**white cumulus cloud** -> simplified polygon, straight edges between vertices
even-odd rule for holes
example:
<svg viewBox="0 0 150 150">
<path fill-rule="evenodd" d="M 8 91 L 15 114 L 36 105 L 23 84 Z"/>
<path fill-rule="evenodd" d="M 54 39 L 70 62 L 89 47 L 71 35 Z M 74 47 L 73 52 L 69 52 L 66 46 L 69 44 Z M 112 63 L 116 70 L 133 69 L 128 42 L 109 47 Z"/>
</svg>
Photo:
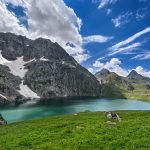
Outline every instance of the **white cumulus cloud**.
<svg viewBox="0 0 150 150">
<path fill-rule="evenodd" d="M 135 71 L 138 71 L 136 72 L 146 77 L 149 77 L 150 79 L 150 71 L 143 68 L 144 67 L 139 66 L 137 67 L 136 67 Z"/>
<path fill-rule="evenodd" d="M 85 61 L 91 57 L 87 54 L 77 54 L 73 56 L 76 60 L 77 62 L 81 63 Z"/>
<path fill-rule="evenodd" d="M 96 69 L 96 71 L 98 71 L 104 68 L 108 69 L 109 71 L 114 72 L 121 76 L 125 76 L 124 77 L 128 75 L 129 71 L 125 69 L 123 69 L 120 65 L 123 63 L 117 58 L 112 58 L 111 60 L 105 63 L 103 63 L 97 60 L 95 62 L 93 65 Z"/>
<path fill-rule="evenodd" d="M 95 67 L 100 69 L 104 67 L 105 64 L 97 60 L 96 60 L 94 64 L 92 65 Z"/>
<path fill-rule="evenodd" d="M 12 32 L 18 34 L 26 35 L 27 33 L 27 31 L 25 27 L 19 24 L 19 21 L 12 12 L 8 11 L 6 5 L 4 3 L 0 2 L 0 31 L 3 32 Z"/>
<path fill-rule="evenodd" d="M 64 45 L 69 41 L 74 43 L 78 45 L 80 45 L 82 41 L 82 38 L 79 32 L 82 22 L 80 18 L 78 18 L 73 9 L 69 7 L 65 4 L 63 0 L 44 0 L 40 1 L 34 0 L 30 0 L 26 6 L 26 14 L 28 18 L 28 22 L 29 30 L 32 34 L 30 35 L 34 38 L 41 37 L 41 35 L 44 37 L 48 37 L 53 40 L 56 41 L 62 45 Z"/>
<path fill-rule="evenodd" d="M 88 71 L 94 74 L 94 69 L 92 68 L 88 68 Z"/>
</svg>

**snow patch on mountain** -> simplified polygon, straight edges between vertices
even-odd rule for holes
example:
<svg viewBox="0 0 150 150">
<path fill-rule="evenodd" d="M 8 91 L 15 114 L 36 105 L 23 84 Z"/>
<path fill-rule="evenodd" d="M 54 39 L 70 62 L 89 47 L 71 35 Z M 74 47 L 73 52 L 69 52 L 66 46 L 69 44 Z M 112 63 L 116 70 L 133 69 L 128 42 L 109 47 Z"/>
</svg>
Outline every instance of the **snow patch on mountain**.
<svg viewBox="0 0 150 150">
<path fill-rule="evenodd" d="M 28 86 L 23 84 L 23 80 L 20 85 L 20 90 L 17 91 L 22 95 L 27 98 L 40 98 L 36 93 L 31 90 Z"/>
<path fill-rule="evenodd" d="M 63 61 L 62 60 L 61 64 L 65 65 L 71 68 L 76 68 L 76 66 L 71 64 L 72 63 L 70 63 Z"/>
<path fill-rule="evenodd" d="M 0 97 L 6 99 L 7 99 L 6 96 L 5 96 L 1 94 L 0 93 Z"/>
<path fill-rule="evenodd" d="M 18 77 L 23 78 L 28 70 L 29 69 L 25 69 L 25 64 L 27 64 L 33 61 L 37 61 L 34 59 L 33 59 L 29 61 L 25 62 L 23 59 L 23 56 L 17 58 L 16 60 L 10 61 L 3 57 L 1 51 L 0 52 L 0 63 L 1 65 L 5 65 L 5 66 L 9 67 L 10 70 L 10 74 L 11 73 L 16 76 L 20 76 Z"/>
<path fill-rule="evenodd" d="M 40 61 L 49 61 L 49 59 L 44 58 L 44 56 L 40 58 Z"/>
<path fill-rule="evenodd" d="M 25 68 L 25 64 L 27 64 L 31 62 L 36 61 L 35 59 L 29 60 L 31 61 L 26 61 L 26 63 L 23 59 L 23 56 L 19 57 L 16 58 L 18 59 L 11 61 L 8 60 L 2 56 L 2 52 L 0 49 L 0 64 L 9 67 L 10 71 L 10 73 L 16 76 L 18 76 L 22 79 L 23 79 L 25 75 L 28 70 L 28 69 Z M 23 84 L 23 80 L 22 83 L 20 85 L 20 90 L 18 90 L 19 93 L 27 98 L 40 98 L 37 94 L 32 91 L 28 86 Z"/>
</svg>

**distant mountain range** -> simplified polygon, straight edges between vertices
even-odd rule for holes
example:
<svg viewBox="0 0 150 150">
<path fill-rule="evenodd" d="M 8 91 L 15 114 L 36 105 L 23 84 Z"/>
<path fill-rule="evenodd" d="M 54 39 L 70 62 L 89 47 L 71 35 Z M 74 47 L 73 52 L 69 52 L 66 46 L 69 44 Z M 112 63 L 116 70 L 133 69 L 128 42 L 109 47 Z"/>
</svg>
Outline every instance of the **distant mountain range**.
<svg viewBox="0 0 150 150">
<path fill-rule="evenodd" d="M 93 74 L 91 74 L 88 70 L 84 68 L 75 61 L 74 58 L 69 55 L 58 43 L 54 43 L 47 39 L 39 38 L 35 40 L 31 40 L 23 36 L 19 36 L 11 33 L 0 33 L 0 104 L 13 102 L 18 103 L 24 102 L 29 99 L 47 99 L 57 97 L 84 96 L 82 97 L 89 96 L 100 96 L 100 87 L 99 83 Z"/>
<path fill-rule="evenodd" d="M 139 74 L 134 70 L 131 71 L 127 77 L 122 77 L 117 74 L 113 72 L 111 72 L 106 69 L 102 69 L 102 70 L 96 73 L 95 76 L 99 81 L 102 86 L 101 96 L 108 97 L 125 98 L 137 99 L 146 100 L 150 101 L 150 78 L 146 77 L 143 76 Z"/>
</svg>

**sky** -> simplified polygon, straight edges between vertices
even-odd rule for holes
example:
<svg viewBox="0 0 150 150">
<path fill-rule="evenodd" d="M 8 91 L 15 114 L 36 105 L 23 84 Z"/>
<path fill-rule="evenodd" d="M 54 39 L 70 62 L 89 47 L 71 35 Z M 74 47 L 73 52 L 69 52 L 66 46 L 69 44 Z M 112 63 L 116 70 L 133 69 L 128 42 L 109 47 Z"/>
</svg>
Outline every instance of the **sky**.
<svg viewBox="0 0 150 150">
<path fill-rule="evenodd" d="M 131 70 L 136 70 L 140 74 L 144 76 L 150 77 L 150 4 L 150 0 L 0 0 L 0 32 L 11 32 L 20 35 L 24 35 L 31 39 L 35 39 L 41 37 L 49 39 L 54 42 L 58 42 L 61 46 L 83 66 L 89 70 L 93 74 L 99 71 L 103 68 L 105 68 L 122 76 L 127 76 Z"/>
</svg>

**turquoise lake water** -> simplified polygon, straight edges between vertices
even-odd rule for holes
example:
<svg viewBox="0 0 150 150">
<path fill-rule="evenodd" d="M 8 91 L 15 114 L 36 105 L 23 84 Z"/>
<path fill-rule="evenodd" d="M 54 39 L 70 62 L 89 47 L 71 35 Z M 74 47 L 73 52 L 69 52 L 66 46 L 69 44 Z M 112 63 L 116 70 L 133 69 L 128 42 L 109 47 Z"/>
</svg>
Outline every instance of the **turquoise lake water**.
<svg viewBox="0 0 150 150">
<path fill-rule="evenodd" d="M 69 114 L 87 111 L 101 111 L 120 110 L 150 110 L 150 103 L 146 102 L 133 100 L 119 99 L 69 99 L 65 100 L 51 100 L 48 102 L 40 104 L 36 104 L 36 102 L 34 101 L 26 102 L 28 103 L 17 106 L 2 107 L 0 108 L 0 112 L 3 116 L 8 122 L 9 123 L 39 118 L 46 116 L 52 116 L 65 114 Z"/>
</svg>

